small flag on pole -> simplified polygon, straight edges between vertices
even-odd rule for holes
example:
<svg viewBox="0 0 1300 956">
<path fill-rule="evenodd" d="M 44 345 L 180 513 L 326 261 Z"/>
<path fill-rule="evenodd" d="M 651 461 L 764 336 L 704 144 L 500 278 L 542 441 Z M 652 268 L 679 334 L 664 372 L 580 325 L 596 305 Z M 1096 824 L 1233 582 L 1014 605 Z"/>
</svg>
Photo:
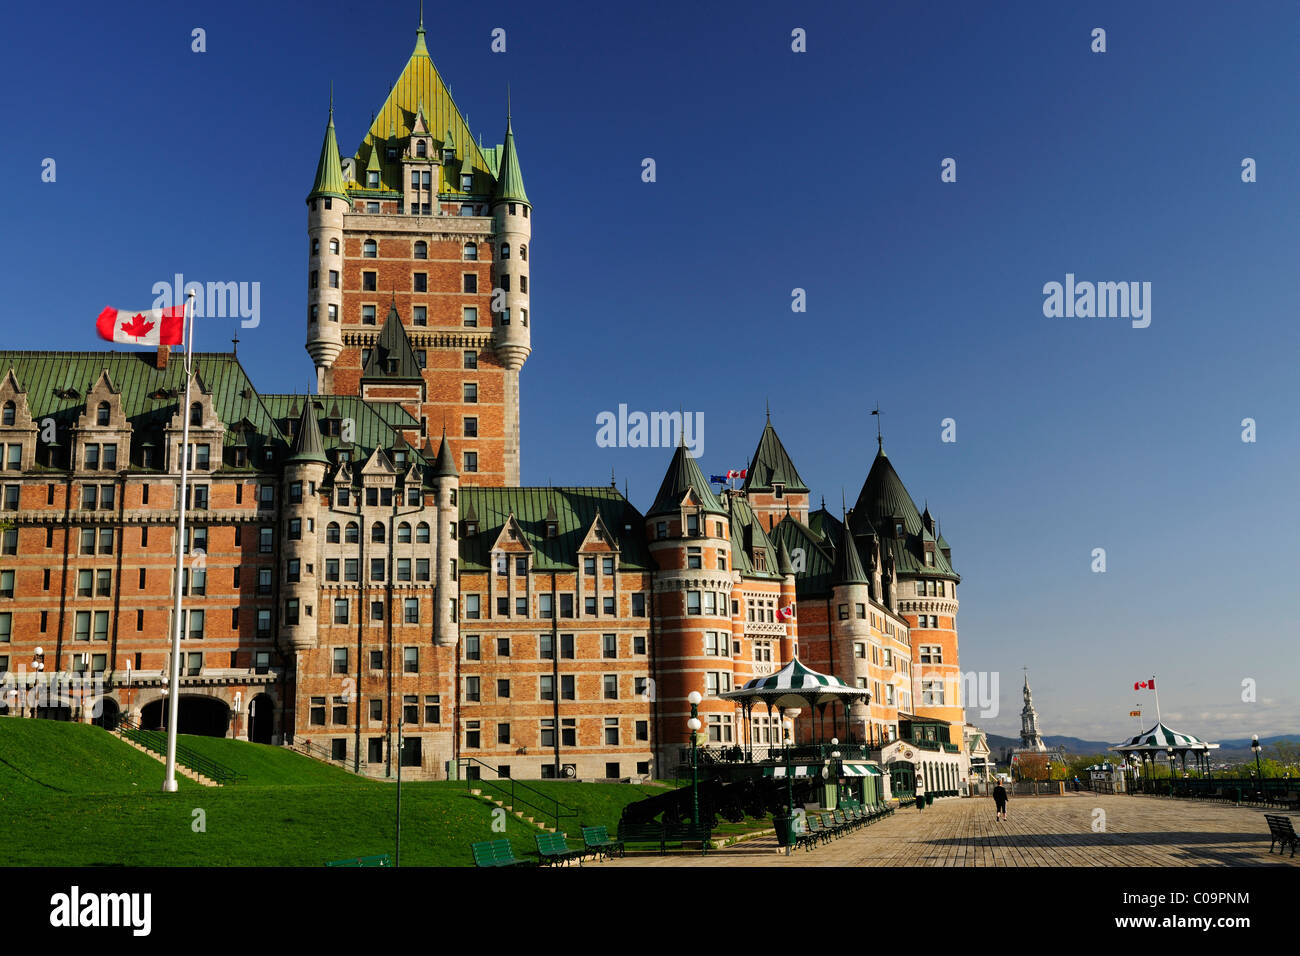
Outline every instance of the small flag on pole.
<svg viewBox="0 0 1300 956">
<path fill-rule="evenodd" d="M 1137 717 L 1141 717 L 1141 710 L 1134 710 L 1129 712 L 1129 716 Z"/>
<path fill-rule="evenodd" d="M 728 470 L 726 475 L 727 479 L 743 479 L 747 477 L 747 469 L 741 469 L 739 470 Z"/>
<path fill-rule="evenodd" d="M 720 475 L 710 475 L 710 481 L 714 483 L 725 484 L 728 480 L 726 476 Z"/>
<path fill-rule="evenodd" d="M 1153 676 L 1149 681 L 1139 681 L 1134 683 L 1134 690 L 1146 689 L 1155 690 L 1155 680 Z"/>
<path fill-rule="evenodd" d="M 795 606 L 793 603 L 780 609 L 778 613 L 781 618 L 785 620 L 793 619 L 795 610 Z"/>
<path fill-rule="evenodd" d="M 98 315 L 97 330 L 102 338 L 120 344 L 145 346 L 178 345 L 183 342 L 184 316 L 185 305 L 161 309 L 154 309 L 137 311 L 123 310 L 107 307 Z"/>
</svg>

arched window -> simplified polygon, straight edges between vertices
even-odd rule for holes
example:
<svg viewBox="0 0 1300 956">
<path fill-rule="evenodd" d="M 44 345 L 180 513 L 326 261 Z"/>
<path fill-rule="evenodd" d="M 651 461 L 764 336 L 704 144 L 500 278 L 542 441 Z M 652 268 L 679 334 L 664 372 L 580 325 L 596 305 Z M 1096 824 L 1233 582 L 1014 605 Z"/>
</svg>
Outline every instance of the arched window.
<svg viewBox="0 0 1300 956">
<path fill-rule="evenodd" d="M 14 401 L 7 401 L 3 407 L 2 417 L 0 420 L 5 425 L 15 425 L 16 407 Z"/>
<path fill-rule="evenodd" d="M 469 242 L 464 245 L 463 258 L 466 261 L 477 261 L 478 258 L 476 242 Z"/>
<path fill-rule="evenodd" d="M 340 527 L 338 523 L 332 521 L 327 525 L 326 534 L 326 539 L 327 543 L 338 543 L 340 540 Z"/>
<path fill-rule="evenodd" d="M 427 259 L 427 243 L 424 241 L 417 241 L 414 245 L 414 259 Z"/>
<path fill-rule="evenodd" d="M 385 540 L 385 529 L 383 524 L 379 522 L 375 522 L 372 526 L 371 535 L 371 539 L 372 543 L 383 543 Z"/>
<path fill-rule="evenodd" d="M 417 143 L 416 152 L 416 157 L 423 158 L 427 156 L 427 145 L 425 141 L 422 140 Z"/>
<path fill-rule="evenodd" d="M 502 260 L 506 260 L 510 258 L 510 247 L 508 243 L 502 243 L 501 245 L 499 258 Z"/>
<path fill-rule="evenodd" d="M 397 532 L 397 543 L 411 543 L 411 527 L 409 523 L 405 522 L 401 522 L 398 527 Z"/>
<path fill-rule="evenodd" d="M 519 248 L 520 260 L 527 261 L 527 244 L 521 244 Z"/>
<path fill-rule="evenodd" d="M 110 407 L 108 402 L 102 402 L 98 404 L 97 413 L 97 425 L 108 425 L 110 420 Z"/>
<path fill-rule="evenodd" d="M 345 543 L 359 543 L 359 526 L 357 522 L 353 521 L 349 521 L 345 529 Z"/>
<path fill-rule="evenodd" d="M 377 244 L 375 240 L 371 239 L 368 239 L 363 242 L 363 258 L 377 258 Z"/>
<path fill-rule="evenodd" d="M 202 405 L 199 403 L 192 403 L 190 411 L 190 425 L 201 425 L 203 416 Z M 100 411 L 101 417 L 105 420 L 101 423 L 107 424 L 107 405 L 102 403 Z"/>
<path fill-rule="evenodd" d="M 339 253 L 339 240 L 333 237 L 329 242 L 329 253 L 336 255 Z"/>
<path fill-rule="evenodd" d="M 429 543 L 430 539 L 430 528 L 428 524 L 424 522 L 420 522 L 417 526 L 416 531 L 416 539 L 417 543 Z"/>
</svg>

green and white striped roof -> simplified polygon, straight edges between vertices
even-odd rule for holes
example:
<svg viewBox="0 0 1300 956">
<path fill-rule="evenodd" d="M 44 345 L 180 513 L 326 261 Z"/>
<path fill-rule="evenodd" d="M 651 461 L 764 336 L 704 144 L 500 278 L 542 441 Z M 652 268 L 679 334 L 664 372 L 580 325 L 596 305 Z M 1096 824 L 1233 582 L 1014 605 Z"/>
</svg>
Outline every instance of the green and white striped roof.
<svg viewBox="0 0 1300 956">
<path fill-rule="evenodd" d="M 1198 750 L 1217 749 L 1219 745 L 1208 743 L 1195 736 L 1174 731 L 1161 721 L 1151 728 L 1109 749 L 1117 752 L 1168 750 Z"/>
<path fill-rule="evenodd" d="M 760 701 L 772 707 L 786 708 L 804 705 L 813 706 L 839 701 L 870 698 L 867 689 L 854 687 L 837 677 L 818 672 L 804 665 L 796 657 L 774 674 L 755 678 L 734 691 L 719 695 L 721 698 L 739 701 Z"/>
</svg>

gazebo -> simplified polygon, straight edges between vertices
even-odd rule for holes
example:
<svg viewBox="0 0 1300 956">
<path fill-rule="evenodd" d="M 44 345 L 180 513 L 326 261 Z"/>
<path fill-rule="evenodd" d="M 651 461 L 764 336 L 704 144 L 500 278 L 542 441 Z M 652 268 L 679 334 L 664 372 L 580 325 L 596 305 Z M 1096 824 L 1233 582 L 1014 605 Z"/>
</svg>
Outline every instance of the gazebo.
<svg viewBox="0 0 1300 956">
<path fill-rule="evenodd" d="M 1148 760 L 1154 765 L 1158 754 L 1168 754 L 1172 765 L 1173 758 L 1181 758 L 1182 768 L 1186 773 L 1188 754 L 1193 755 L 1197 769 L 1202 772 L 1209 772 L 1209 750 L 1218 749 L 1219 745 L 1207 742 L 1195 736 L 1174 731 L 1159 720 L 1156 725 L 1118 745 L 1113 746 L 1108 749 L 1121 754 L 1126 758 L 1136 757 L 1144 762 Z"/>
<path fill-rule="evenodd" d="M 817 743 L 825 742 L 828 737 L 838 737 L 839 707 L 843 709 L 846 733 L 851 735 L 850 708 L 856 702 L 870 703 L 870 694 L 866 689 L 852 686 L 840 678 L 818 672 L 802 664 L 796 657 L 774 674 L 754 678 L 735 690 L 717 695 L 722 699 L 731 700 L 739 704 L 742 710 L 744 724 L 747 729 L 752 726 L 752 714 L 755 706 L 766 706 L 769 717 L 774 710 L 783 718 L 786 711 L 808 708 L 811 716 L 815 715 L 814 731 Z M 825 717 L 827 708 L 831 710 L 832 724 L 830 736 L 825 733 Z M 753 747 L 750 738 L 747 747 L 752 760 Z"/>
</svg>

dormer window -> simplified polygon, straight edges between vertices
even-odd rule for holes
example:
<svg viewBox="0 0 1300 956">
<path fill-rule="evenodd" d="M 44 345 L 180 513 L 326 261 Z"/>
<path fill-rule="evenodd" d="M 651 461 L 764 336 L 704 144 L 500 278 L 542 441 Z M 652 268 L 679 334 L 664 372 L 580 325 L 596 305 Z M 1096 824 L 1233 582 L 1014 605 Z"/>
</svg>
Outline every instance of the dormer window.
<svg viewBox="0 0 1300 956">
<path fill-rule="evenodd" d="M 380 184 L 379 177 L 379 172 L 376 170 L 367 171 L 367 188 L 378 189 Z"/>
<path fill-rule="evenodd" d="M 472 173 L 463 173 L 461 176 L 461 191 L 468 192 L 472 190 L 473 186 L 473 177 Z"/>
<path fill-rule="evenodd" d="M 0 422 L 6 426 L 11 426 L 15 424 L 16 408 L 14 401 L 7 401 L 3 407 L 2 417 L 0 417 Z"/>
<path fill-rule="evenodd" d="M 454 162 L 455 152 L 453 148 L 443 148 L 442 153 L 442 160 L 443 164 L 450 164 Z"/>
<path fill-rule="evenodd" d="M 926 566 L 934 566 L 934 553 L 930 550 L 925 551 L 925 562 Z"/>
<path fill-rule="evenodd" d="M 201 426 L 203 417 L 202 405 L 199 403 L 192 403 L 190 411 L 190 424 L 194 426 Z M 105 403 L 100 406 L 100 414 L 103 419 L 102 424 L 107 424 L 107 404 Z"/>
<path fill-rule="evenodd" d="M 464 533 L 467 535 L 473 535 L 478 533 L 478 522 L 473 520 L 467 520 L 464 522 L 465 526 Z"/>
<path fill-rule="evenodd" d="M 687 533 L 691 535 L 699 535 L 699 520 L 698 515 L 691 514 L 691 515 L 686 516 L 686 523 Z"/>
<path fill-rule="evenodd" d="M 419 158 L 423 158 L 427 157 L 427 145 L 425 141 L 421 140 L 416 144 L 416 156 Z"/>
<path fill-rule="evenodd" d="M 546 536 L 549 538 L 557 537 L 558 533 L 558 523 L 554 521 L 548 521 L 546 524 Z"/>
<path fill-rule="evenodd" d="M 773 483 L 773 494 L 775 499 L 782 499 L 784 495 L 784 485 L 781 483 Z"/>
<path fill-rule="evenodd" d="M 110 407 L 108 402 L 101 402 L 98 407 L 97 412 L 97 425 L 106 426 L 109 424 L 110 416 Z M 12 418 L 12 414 L 7 411 L 6 418 Z M 6 424 L 12 424 L 12 421 L 6 421 Z M 11 404 L 6 408 L 13 408 Z"/>
<path fill-rule="evenodd" d="M 390 146 L 386 148 L 385 156 L 388 161 L 394 161 L 397 159 L 398 151 L 396 147 Z"/>
<path fill-rule="evenodd" d="M 904 535 L 904 522 L 899 518 L 895 518 L 894 522 L 895 530 L 895 537 L 901 537 Z"/>
</svg>

